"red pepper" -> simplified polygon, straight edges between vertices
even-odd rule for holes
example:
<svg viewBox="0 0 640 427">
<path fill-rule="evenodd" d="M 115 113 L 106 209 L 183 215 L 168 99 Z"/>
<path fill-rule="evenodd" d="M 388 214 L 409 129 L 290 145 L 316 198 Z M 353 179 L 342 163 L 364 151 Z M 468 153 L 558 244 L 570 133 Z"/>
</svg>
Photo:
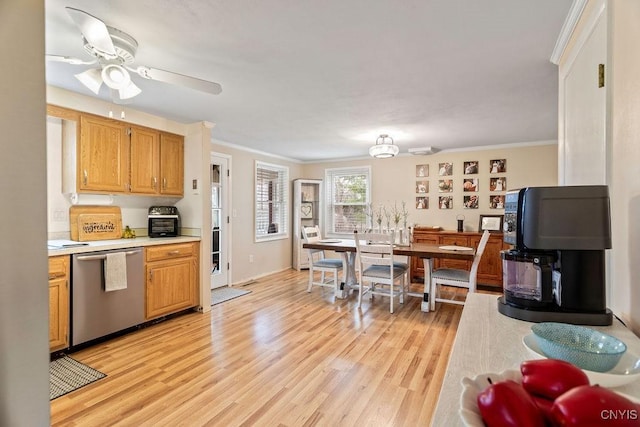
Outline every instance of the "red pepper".
<svg viewBox="0 0 640 427">
<path fill-rule="evenodd" d="M 538 396 L 531 394 L 532 398 L 533 398 L 534 402 L 543 416 L 547 425 L 552 425 L 552 421 L 553 421 L 551 409 L 554 402 L 553 400 L 548 399 L 544 397 Z"/>
<path fill-rule="evenodd" d="M 586 385 L 574 388 L 557 398 L 552 407 L 552 415 L 555 425 L 566 427 L 599 427 L 603 426 L 610 427 L 640 427 L 640 405 L 635 403 L 611 390 L 597 385 L 591 386 Z"/>
<path fill-rule="evenodd" d="M 522 375 L 522 385 L 529 393 L 544 397 L 553 400 L 567 391 L 575 387 L 583 385 L 589 385 L 589 380 L 586 374 L 582 370 L 568 362 L 554 359 L 542 359 L 538 360 L 531 360 L 522 362 L 520 366 Z"/>
<path fill-rule="evenodd" d="M 480 412 L 483 420 L 488 427 L 545 427 L 545 421 L 542 414 L 538 409 L 532 398 L 522 386 L 522 385 L 510 380 L 506 380 L 489 385 L 485 390 L 478 394 L 477 401 Z"/>
</svg>

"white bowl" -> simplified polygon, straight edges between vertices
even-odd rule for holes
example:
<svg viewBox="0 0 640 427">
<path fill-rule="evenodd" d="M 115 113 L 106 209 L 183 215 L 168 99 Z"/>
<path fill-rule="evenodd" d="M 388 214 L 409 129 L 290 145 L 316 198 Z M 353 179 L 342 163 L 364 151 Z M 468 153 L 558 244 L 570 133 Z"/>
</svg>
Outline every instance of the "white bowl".
<svg viewBox="0 0 640 427">
<path fill-rule="evenodd" d="M 588 377 L 591 384 L 599 384 L 605 387 L 612 388 L 619 387 L 640 379 L 640 356 L 628 350 L 622 357 L 616 366 L 610 371 L 603 373 L 582 369 Z M 534 357 L 539 358 L 547 358 L 540 348 L 533 332 L 523 338 L 523 343 L 527 349 L 531 352 Z"/>
<path fill-rule="evenodd" d="M 477 395 L 490 385 L 486 378 L 491 378 L 493 383 L 506 380 L 512 380 L 521 383 L 522 377 L 520 370 L 513 370 L 508 370 L 498 373 L 488 373 L 480 374 L 473 378 L 464 377 L 462 380 L 463 390 L 460 400 L 460 405 L 459 414 L 465 426 L 474 427 L 485 427 L 477 403 Z M 615 392 L 636 403 L 640 403 L 639 397 L 634 397 L 623 393 Z"/>
<path fill-rule="evenodd" d="M 465 377 L 462 379 L 463 391 L 461 396 L 459 413 L 465 425 L 472 427 L 486 427 L 482 419 L 477 403 L 477 395 L 490 385 L 487 378 L 490 378 L 493 383 L 506 380 L 512 380 L 520 383 L 522 377 L 520 371 L 516 370 L 506 370 L 500 373 L 487 373 L 478 375 L 472 379 Z"/>
</svg>

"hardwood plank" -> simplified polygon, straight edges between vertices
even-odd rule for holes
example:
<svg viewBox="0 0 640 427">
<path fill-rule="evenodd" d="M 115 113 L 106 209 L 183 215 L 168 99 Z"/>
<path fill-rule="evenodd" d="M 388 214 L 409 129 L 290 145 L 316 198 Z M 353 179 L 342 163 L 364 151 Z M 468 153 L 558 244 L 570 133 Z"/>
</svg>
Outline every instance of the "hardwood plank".
<svg viewBox="0 0 640 427">
<path fill-rule="evenodd" d="M 310 294 L 306 292 L 308 272 L 291 270 L 269 276 L 245 287 L 253 293 L 212 307 L 210 314 L 190 313 L 74 353 L 73 357 L 107 374 L 106 378 L 51 402 L 51 422 L 52 426 L 159 425 L 252 425 L 286 426 L 317 425 L 428 425 L 437 400 L 462 307 L 449 304 L 439 304 L 435 312 L 421 313 L 419 298 L 408 297 L 393 315 L 388 312 L 388 299 L 378 296 L 364 301 L 361 310 L 357 310 L 357 293 L 344 300 L 334 299 L 331 290 L 314 288 Z"/>
</svg>

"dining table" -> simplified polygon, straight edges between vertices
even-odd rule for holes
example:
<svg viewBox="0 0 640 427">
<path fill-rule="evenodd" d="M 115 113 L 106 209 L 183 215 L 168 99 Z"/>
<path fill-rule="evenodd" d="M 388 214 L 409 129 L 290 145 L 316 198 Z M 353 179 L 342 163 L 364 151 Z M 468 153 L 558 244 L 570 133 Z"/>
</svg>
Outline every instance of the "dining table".
<svg viewBox="0 0 640 427">
<path fill-rule="evenodd" d="M 394 245 L 394 255 L 420 258 L 423 262 L 424 268 L 424 285 L 423 292 L 407 292 L 409 296 L 422 298 L 421 311 L 428 312 L 435 309 L 435 298 L 429 298 L 431 283 L 431 275 L 433 268 L 433 259 L 443 258 L 473 261 L 475 254 L 475 249 L 466 247 L 446 246 L 424 243 L 411 243 L 407 245 Z M 343 266 L 343 279 L 335 293 L 336 297 L 344 299 L 358 287 L 356 272 L 356 245 L 354 239 L 331 239 L 327 238 L 315 242 L 303 243 L 303 248 L 316 249 L 336 252 L 342 256 Z"/>
</svg>

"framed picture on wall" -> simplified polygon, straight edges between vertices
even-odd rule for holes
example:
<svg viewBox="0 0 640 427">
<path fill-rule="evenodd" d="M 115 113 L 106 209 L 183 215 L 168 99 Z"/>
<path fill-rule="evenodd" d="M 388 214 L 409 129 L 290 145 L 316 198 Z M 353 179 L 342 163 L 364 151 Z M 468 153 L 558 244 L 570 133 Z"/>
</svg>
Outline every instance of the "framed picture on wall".
<svg viewBox="0 0 640 427">
<path fill-rule="evenodd" d="M 428 209 L 429 207 L 429 198 L 427 197 L 416 197 L 416 209 Z"/>
<path fill-rule="evenodd" d="M 300 211 L 300 215 L 301 219 L 312 219 L 313 217 L 313 202 L 301 202 Z"/>
<path fill-rule="evenodd" d="M 474 174 L 478 174 L 478 161 L 466 161 L 463 166 L 465 175 Z"/>
<path fill-rule="evenodd" d="M 427 181 L 416 181 L 416 193 L 428 193 L 429 187 L 429 182 Z"/>
<path fill-rule="evenodd" d="M 492 209 L 504 209 L 505 196 L 503 195 L 490 195 L 489 198 L 489 207 Z"/>
<path fill-rule="evenodd" d="M 440 193 L 452 192 L 453 190 L 453 181 L 449 179 L 444 179 L 446 180 L 439 180 L 438 189 Z"/>
<path fill-rule="evenodd" d="M 479 198 L 476 194 L 471 196 L 464 196 L 463 201 L 463 207 L 466 209 L 478 209 L 479 205 Z"/>
<path fill-rule="evenodd" d="M 495 178 L 490 178 L 490 185 L 489 187 L 491 192 L 495 191 L 497 192 L 506 191 L 507 182 L 507 178 L 505 177 L 497 177 Z"/>
<path fill-rule="evenodd" d="M 495 173 L 503 173 L 507 171 L 506 166 L 506 159 L 493 159 L 495 160 L 490 160 L 490 173 L 494 174 Z"/>
<path fill-rule="evenodd" d="M 439 163 L 439 169 L 438 174 L 441 176 L 449 176 L 453 175 L 453 167 L 452 163 L 446 162 L 448 163 Z"/>
<path fill-rule="evenodd" d="M 453 209 L 453 197 L 451 196 L 439 196 L 439 201 L 438 199 L 439 205 L 439 209 Z"/>
<path fill-rule="evenodd" d="M 429 175 L 429 165 L 427 164 L 419 164 L 421 165 L 416 165 L 416 177 L 428 177 Z"/>
<path fill-rule="evenodd" d="M 477 192 L 478 190 L 478 181 L 477 177 L 472 179 L 464 179 L 463 182 L 463 191 L 466 192 Z"/>
<path fill-rule="evenodd" d="M 491 232 L 501 232 L 503 225 L 503 215 L 480 215 L 479 220 L 479 232 L 483 232 L 484 230 L 488 230 Z"/>
</svg>

